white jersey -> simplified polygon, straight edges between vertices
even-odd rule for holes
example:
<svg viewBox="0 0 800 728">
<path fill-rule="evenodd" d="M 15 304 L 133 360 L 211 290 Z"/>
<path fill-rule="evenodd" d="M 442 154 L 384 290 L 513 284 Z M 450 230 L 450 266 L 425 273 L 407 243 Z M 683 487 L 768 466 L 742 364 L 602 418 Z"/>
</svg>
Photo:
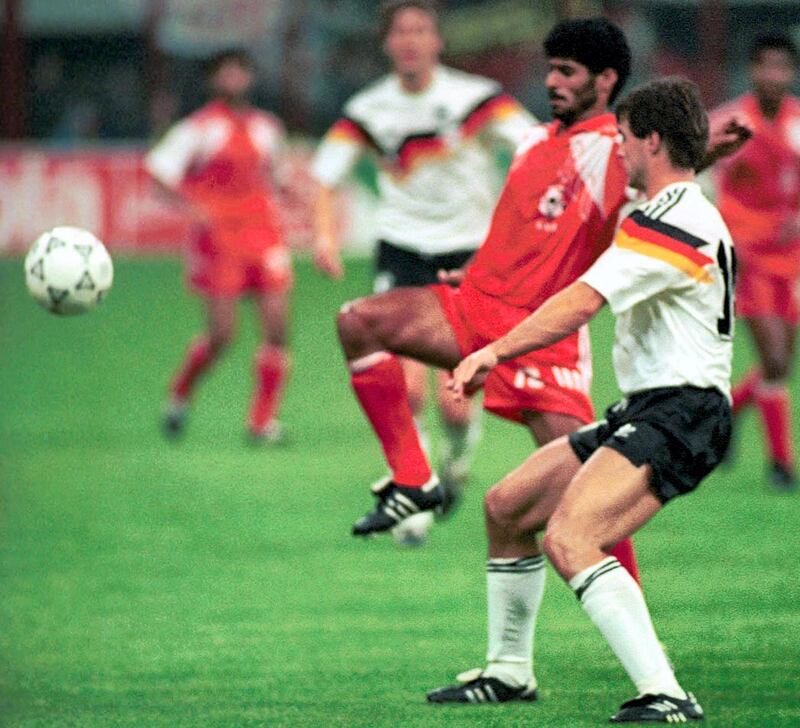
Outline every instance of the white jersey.
<svg viewBox="0 0 800 728">
<path fill-rule="evenodd" d="M 420 93 L 405 92 L 396 74 L 387 75 L 350 99 L 344 107 L 344 116 L 330 129 L 319 147 L 312 166 L 313 174 L 323 187 L 336 187 L 347 177 L 363 152 L 372 150 L 379 162 L 378 237 L 405 249 L 428 255 L 478 248 L 487 233 L 500 182 L 492 146 L 499 142 L 514 152 L 535 121 L 515 99 L 503 93 L 493 80 L 438 66 L 429 87 Z"/>
<path fill-rule="evenodd" d="M 611 246 L 580 279 L 604 296 L 617 318 L 613 359 L 619 387 L 625 395 L 658 387 L 689 385 L 704 388 L 715 387 L 730 399 L 730 384 L 733 328 L 733 284 L 735 261 L 731 236 L 717 209 L 706 199 L 697 183 L 675 183 L 666 187 L 652 199 L 640 204 L 622 223 Z"/>
</svg>

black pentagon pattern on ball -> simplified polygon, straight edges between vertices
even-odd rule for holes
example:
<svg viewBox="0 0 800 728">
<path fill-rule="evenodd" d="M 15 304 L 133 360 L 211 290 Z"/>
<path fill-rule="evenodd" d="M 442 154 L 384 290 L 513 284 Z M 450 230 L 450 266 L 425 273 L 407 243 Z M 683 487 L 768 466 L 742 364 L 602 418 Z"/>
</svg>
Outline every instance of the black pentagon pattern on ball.
<svg viewBox="0 0 800 728">
<path fill-rule="evenodd" d="M 45 252 L 49 253 L 55 249 L 65 247 L 66 243 L 61 239 L 51 235 L 48 240 L 47 246 Z"/>
<path fill-rule="evenodd" d="M 94 248 L 90 245 L 74 244 L 74 249 L 81 255 L 85 262 L 88 262 L 89 257 L 93 249 Z"/>
<path fill-rule="evenodd" d="M 40 281 L 44 281 L 44 259 L 42 258 L 37 261 L 29 270 L 29 274 L 34 277 L 40 280 Z"/>
<path fill-rule="evenodd" d="M 95 290 L 96 286 L 90 275 L 88 269 L 83 275 L 79 281 L 76 286 L 76 290 Z"/>
<path fill-rule="evenodd" d="M 99 290 L 96 295 L 95 302 L 98 304 L 104 299 L 107 292 L 107 291 L 103 290 Z"/>
<path fill-rule="evenodd" d="M 68 289 L 58 289 L 48 285 L 47 292 L 51 302 L 50 310 L 59 314 L 61 303 L 65 300 L 69 293 Z"/>
</svg>

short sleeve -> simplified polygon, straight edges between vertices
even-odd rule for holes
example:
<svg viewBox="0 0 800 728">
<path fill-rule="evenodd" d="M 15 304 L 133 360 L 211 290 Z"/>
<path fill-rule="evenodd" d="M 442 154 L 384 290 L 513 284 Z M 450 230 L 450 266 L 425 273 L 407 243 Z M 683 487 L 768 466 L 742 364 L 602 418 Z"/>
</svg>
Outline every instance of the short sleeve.
<svg viewBox="0 0 800 728">
<path fill-rule="evenodd" d="M 341 184 L 350 173 L 358 160 L 368 145 L 368 135 L 359 125 L 347 118 L 342 118 L 334 124 L 324 137 L 313 158 L 311 169 L 313 177 L 322 185 L 326 187 L 335 187 Z"/>
<path fill-rule="evenodd" d="M 144 162 L 146 170 L 156 179 L 168 187 L 174 188 L 178 187 L 184 178 L 196 155 L 200 144 L 200 136 L 195 124 L 187 120 L 174 125 L 146 156 Z"/>
<path fill-rule="evenodd" d="M 704 241 L 682 229 L 645 215 L 641 210 L 635 210 L 621 224 L 610 247 L 580 279 L 605 297 L 613 312 L 619 314 L 667 289 L 680 287 L 691 281 L 707 283 L 713 280 L 708 268 L 716 262 L 701 250 L 705 245 Z"/>
<path fill-rule="evenodd" d="M 643 254 L 618 247 L 616 243 L 607 249 L 580 279 L 604 297 L 615 315 L 622 313 L 637 304 L 681 282 L 680 273 L 667 264 Z"/>
<path fill-rule="evenodd" d="M 503 94 L 494 102 L 491 116 L 484 133 L 492 142 L 498 143 L 512 151 L 516 150 L 529 133 L 532 127 L 538 123 L 537 119 L 531 114 L 515 99 L 509 95 Z"/>
</svg>

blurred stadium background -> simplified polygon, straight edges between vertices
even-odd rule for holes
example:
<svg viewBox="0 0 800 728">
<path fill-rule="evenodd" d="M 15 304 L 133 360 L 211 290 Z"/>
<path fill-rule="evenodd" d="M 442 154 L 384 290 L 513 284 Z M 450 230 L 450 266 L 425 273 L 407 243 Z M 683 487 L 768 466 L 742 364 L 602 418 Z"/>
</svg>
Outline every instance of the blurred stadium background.
<svg viewBox="0 0 800 728">
<path fill-rule="evenodd" d="M 623 674 L 565 588 L 552 578 L 537 638 L 542 705 L 455 711 L 423 705 L 423 692 L 482 662 L 485 641 L 480 492 L 531 450 L 522 430 L 488 417 L 470 495 L 462 510 L 418 551 L 399 550 L 388 540 L 353 542 L 348 526 L 367 506 L 363 485 L 381 474 L 378 450 L 347 387 L 331 324 L 339 304 L 369 289 L 369 263 L 353 259 L 343 284 L 320 279 L 300 255 L 293 311 L 294 372 L 282 413 L 295 438 L 285 449 L 262 451 L 246 448 L 241 433 L 255 334 L 246 313 L 237 345 L 203 388 L 186 440 L 176 445 L 162 441 L 157 422 L 165 383 L 200 315 L 183 288 L 177 254 L 187 225 L 152 194 L 141 168 L 141 153 L 172 121 L 201 104 L 200 59 L 222 47 L 246 45 L 260 63 L 259 102 L 285 119 L 293 138 L 295 201 L 286 211 L 296 248 L 309 245 L 311 188 L 305 165 L 316 141 L 350 94 L 385 70 L 370 0 L 5 0 L 3 5 L 0 173 L 0 726 L 403 726 L 598 725 L 630 691 Z M 698 693 L 713 726 L 800 726 L 800 581 L 797 577 L 800 501 L 768 492 L 763 483 L 763 451 L 754 416 L 743 419 L 735 463 L 714 475 L 690 500 L 673 505 L 638 538 L 644 581 L 655 620 L 685 683 Z M 496 77 L 534 112 L 546 119 L 540 41 L 560 17 L 604 13 L 624 26 L 634 50 L 634 83 L 655 74 L 680 72 L 698 81 L 710 106 L 745 89 L 747 44 L 761 30 L 788 29 L 800 40 L 800 6 L 797 2 L 449 0 L 443 4 L 448 63 Z M 99 311 L 74 321 L 50 317 L 27 298 L 18 255 L 42 229 L 67 222 L 92 229 L 109 244 L 117 265 L 115 289 Z M 365 167 L 345 199 L 351 248 L 364 252 L 370 240 L 370 170 Z M 609 363 L 611 321 L 606 315 L 595 324 L 595 399 L 599 409 L 617 396 Z M 738 332 L 736 372 L 750 360 L 749 344 Z"/>
</svg>

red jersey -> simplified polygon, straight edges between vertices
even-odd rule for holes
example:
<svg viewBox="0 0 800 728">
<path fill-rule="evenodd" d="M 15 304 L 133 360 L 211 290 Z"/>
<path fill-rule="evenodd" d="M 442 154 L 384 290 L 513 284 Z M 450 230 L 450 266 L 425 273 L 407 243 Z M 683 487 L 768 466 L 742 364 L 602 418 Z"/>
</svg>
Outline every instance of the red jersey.
<svg viewBox="0 0 800 728">
<path fill-rule="evenodd" d="M 283 127 L 276 117 L 255 108 L 233 108 L 221 101 L 214 100 L 172 128 L 147 156 L 146 167 L 154 177 L 204 209 L 211 221 L 211 234 L 221 247 L 265 248 L 279 240 L 279 229 L 270 178 L 284 139 Z M 243 236 L 240 232 L 255 229 L 259 234 Z"/>
<path fill-rule="evenodd" d="M 737 247 L 737 254 L 745 264 L 751 264 L 772 275 L 795 278 L 800 272 L 800 238 L 787 239 L 784 230 L 787 222 L 800 214 L 800 99 L 789 96 L 784 98 L 774 120 L 764 117 L 754 94 L 744 94 L 713 113 L 716 118 L 737 114 L 754 128 L 753 137 L 735 154 L 716 164 L 718 191 L 717 205 L 731 232 Z"/>
<path fill-rule="evenodd" d="M 479 290 L 515 306 L 534 310 L 552 295 L 577 279 L 610 244 L 621 208 L 626 198 L 627 174 L 620 155 L 616 117 L 607 112 L 564 129 L 559 121 L 534 128 L 518 150 L 495 210 L 488 236 L 467 271 L 466 280 Z"/>
</svg>

